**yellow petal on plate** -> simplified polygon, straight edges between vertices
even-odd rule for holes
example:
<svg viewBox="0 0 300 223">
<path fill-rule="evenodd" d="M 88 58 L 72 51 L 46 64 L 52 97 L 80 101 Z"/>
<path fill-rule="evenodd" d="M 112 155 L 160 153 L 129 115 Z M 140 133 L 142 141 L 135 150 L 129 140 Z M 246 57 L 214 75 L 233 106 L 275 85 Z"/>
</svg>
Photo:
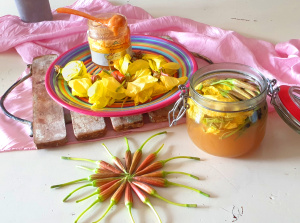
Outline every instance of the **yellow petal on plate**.
<svg viewBox="0 0 300 223">
<path fill-rule="evenodd" d="M 92 110 L 96 110 L 106 107 L 108 104 L 109 106 L 110 98 L 108 97 L 102 97 L 101 100 L 99 100 L 94 103 L 93 104 L 91 107 Z"/>
<path fill-rule="evenodd" d="M 130 59 L 131 61 L 131 56 L 128 54 L 127 53 L 124 57 L 124 58 L 123 62 L 121 66 L 121 70 L 119 70 L 121 73 L 125 75 L 127 73 L 128 67 L 131 62 Z"/>
<path fill-rule="evenodd" d="M 170 62 L 166 63 L 162 65 L 163 71 L 165 73 L 172 76 L 178 71 L 179 68 L 180 70 L 180 65 L 177 63 L 173 62 Z"/>
<path fill-rule="evenodd" d="M 134 75 L 137 71 L 147 69 L 149 68 L 149 64 L 148 61 L 140 59 L 138 60 L 137 60 L 132 63 L 128 66 L 128 71 L 127 71 L 130 75 Z"/>
<path fill-rule="evenodd" d="M 152 70 L 157 71 L 161 68 L 163 64 L 167 63 L 167 62 L 163 56 L 162 55 L 146 54 L 141 58 L 148 61 L 150 66 Z"/>
<path fill-rule="evenodd" d="M 186 76 L 182 76 L 184 77 L 176 78 L 179 80 L 179 84 L 182 84 L 186 83 L 187 79 L 188 81 L 188 77 Z"/>
<path fill-rule="evenodd" d="M 113 77 L 109 77 L 107 78 L 103 78 L 102 80 L 104 89 L 105 87 L 106 89 L 106 96 L 110 97 L 116 100 L 120 100 L 126 97 L 125 90 L 123 86 Z"/>
<path fill-rule="evenodd" d="M 166 93 L 167 92 L 168 92 L 167 88 L 165 86 L 162 82 L 156 82 L 153 87 L 153 91 L 152 96 L 154 96 Z"/>
<path fill-rule="evenodd" d="M 162 83 L 163 83 L 167 90 L 171 90 L 172 89 L 180 83 L 178 79 L 174 77 L 168 76 L 162 76 L 161 74 L 160 79 Z"/>
<path fill-rule="evenodd" d="M 104 88 L 102 80 L 99 80 L 93 83 L 93 84 L 88 90 L 89 103 L 93 103 L 92 104 L 97 102 L 101 99 L 99 98 L 104 98 L 107 93 L 107 89 L 105 88 Z"/>
<path fill-rule="evenodd" d="M 73 79 L 85 77 L 87 77 L 87 71 L 86 67 L 82 61 L 70 61 L 61 69 L 62 75 L 65 81 L 69 81 Z"/>
<path fill-rule="evenodd" d="M 141 92 L 140 92 L 137 94 L 132 98 L 134 101 L 135 105 L 138 105 L 140 103 L 144 103 L 149 100 L 151 100 L 152 96 L 151 98 L 153 92 L 153 88 L 149 88 L 145 90 Z"/>
<path fill-rule="evenodd" d="M 176 70 L 180 69 L 180 65 L 177 63 L 173 62 L 169 62 L 162 65 L 162 67 L 166 69 L 169 69 Z"/>
<path fill-rule="evenodd" d="M 72 89 L 72 95 L 75 96 L 84 97 L 88 97 L 88 96 L 87 92 L 90 87 L 92 84 L 92 82 L 90 78 L 83 78 L 79 79 L 70 80 L 68 83 L 68 84 Z"/>
<path fill-rule="evenodd" d="M 151 60 L 148 61 L 150 68 L 154 71 L 158 71 L 158 69 L 155 62 Z"/>
<path fill-rule="evenodd" d="M 98 74 L 96 74 L 102 78 L 112 77 L 112 75 L 106 71 L 104 70 L 103 70 Z"/>
<path fill-rule="evenodd" d="M 132 82 L 128 82 L 127 84 L 126 95 L 129 97 L 133 97 L 137 94 L 142 91 L 153 87 L 155 83 L 156 82 L 159 80 L 151 75 L 147 75 L 145 76 L 139 77 L 139 78 Z"/>
</svg>

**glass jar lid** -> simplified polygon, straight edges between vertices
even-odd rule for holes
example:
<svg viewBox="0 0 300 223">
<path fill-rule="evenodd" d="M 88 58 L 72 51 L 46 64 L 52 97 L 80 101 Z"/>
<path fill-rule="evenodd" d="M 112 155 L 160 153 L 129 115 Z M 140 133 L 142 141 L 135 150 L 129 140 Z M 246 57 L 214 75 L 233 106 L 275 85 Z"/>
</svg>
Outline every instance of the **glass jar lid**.
<svg viewBox="0 0 300 223">
<path fill-rule="evenodd" d="M 277 82 L 273 80 L 273 84 L 270 85 L 271 99 L 271 103 L 274 107 L 277 112 L 284 121 L 293 129 L 297 132 L 300 133 L 300 87 L 296 86 L 281 85 L 274 90 L 272 90 L 272 85 L 273 85 Z"/>
</svg>

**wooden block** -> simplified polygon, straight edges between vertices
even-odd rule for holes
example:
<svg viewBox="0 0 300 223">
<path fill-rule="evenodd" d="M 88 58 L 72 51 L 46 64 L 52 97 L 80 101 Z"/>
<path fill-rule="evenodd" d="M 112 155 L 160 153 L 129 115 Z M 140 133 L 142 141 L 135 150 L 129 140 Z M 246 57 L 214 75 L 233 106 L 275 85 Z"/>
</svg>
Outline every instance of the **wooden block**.
<svg viewBox="0 0 300 223">
<path fill-rule="evenodd" d="M 120 117 L 112 117 L 110 118 L 112 123 L 113 129 L 118 132 L 121 131 L 137 128 L 142 127 L 144 124 L 143 119 L 143 115 L 141 114 L 139 115 L 128 116 Z"/>
<path fill-rule="evenodd" d="M 43 148 L 59 146 L 64 145 L 67 141 L 66 134 L 66 130 L 64 117 L 63 108 L 52 99 L 48 94 L 45 88 L 44 81 L 45 75 L 47 70 L 50 65 L 57 57 L 56 55 L 45 55 L 47 56 L 38 57 L 34 58 L 32 65 L 32 80 L 33 102 L 33 136 L 34 142 L 38 149 Z"/>
<path fill-rule="evenodd" d="M 103 117 L 90 116 L 70 111 L 73 128 L 74 134 L 77 140 L 87 140 L 99 138 L 105 135 L 107 131 L 105 121 Z"/>
<path fill-rule="evenodd" d="M 174 104 L 167 106 L 163 108 L 153 111 L 148 113 L 150 121 L 150 122 L 154 123 L 163 122 L 167 122 L 168 120 L 168 115 L 169 111 L 173 108 Z M 175 114 L 176 114 L 179 112 L 177 111 Z"/>
</svg>

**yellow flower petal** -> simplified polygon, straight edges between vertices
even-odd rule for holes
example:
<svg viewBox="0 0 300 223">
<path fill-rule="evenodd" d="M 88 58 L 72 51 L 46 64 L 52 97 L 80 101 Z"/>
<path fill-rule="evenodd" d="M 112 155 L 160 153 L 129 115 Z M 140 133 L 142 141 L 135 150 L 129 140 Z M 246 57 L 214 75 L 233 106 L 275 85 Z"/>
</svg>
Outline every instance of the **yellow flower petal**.
<svg viewBox="0 0 300 223">
<path fill-rule="evenodd" d="M 69 81 L 73 79 L 87 77 L 90 75 L 87 72 L 87 71 L 86 67 L 82 61 L 71 61 L 68 63 L 63 67 L 61 72 L 63 77 L 65 81 Z"/>
<path fill-rule="evenodd" d="M 169 62 L 162 65 L 162 67 L 166 69 L 169 69 L 176 70 L 180 69 L 180 65 L 177 63 L 173 62 Z"/>
<path fill-rule="evenodd" d="M 128 66 L 128 71 L 127 71 L 130 75 L 134 75 L 137 71 L 147 69 L 149 68 L 149 63 L 145 60 L 140 59 L 138 60 L 137 60 L 132 63 Z"/>
<path fill-rule="evenodd" d="M 165 86 L 162 82 L 156 82 L 153 87 L 153 91 L 152 96 L 154 96 L 166 93 L 167 92 L 168 92 L 167 88 Z"/>
<path fill-rule="evenodd" d="M 149 100 L 150 100 L 153 92 L 153 88 L 150 88 L 145 90 L 141 92 L 140 92 L 133 97 L 133 98 L 135 105 L 138 105 L 140 103 L 144 103 Z"/>
<path fill-rule="evenodd" d="M 88 97 L 88 96 L 87 92 L 90 87 L 92 84 L 92 82 L 90 78 L 83 78 L 79 79 L 70 80 L 68 83 L 68 84 L 72 89 L 72 95 L 82 97 Z"/>
<path fill-rule="evenodd" d="M 178 79 L 174 77 L 166 76 L 160 76 L 160 79 L 165 86 L 167 90 L 171 90 L 172 89 L 180 83 Z"/>
</svg>

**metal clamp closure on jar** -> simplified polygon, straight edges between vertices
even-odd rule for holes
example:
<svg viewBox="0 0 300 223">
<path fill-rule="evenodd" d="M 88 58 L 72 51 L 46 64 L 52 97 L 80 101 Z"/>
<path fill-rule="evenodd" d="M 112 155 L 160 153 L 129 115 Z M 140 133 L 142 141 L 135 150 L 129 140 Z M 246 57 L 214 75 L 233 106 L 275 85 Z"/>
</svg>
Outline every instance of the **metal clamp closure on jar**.
<svg viewBox="0 0 300 223">
<path fill-rule="evenodd" d="M 276 84 L 277 81 L 274 79 L 271 81 L 268 80 L 268 94 L 271 98 L 270 103 L 272 104 L 276 111 L 283 120 L 294 130 L 299 133 L 300 133 L 300 87 L 283 85 L 274 88 Z"/>
</svg>

